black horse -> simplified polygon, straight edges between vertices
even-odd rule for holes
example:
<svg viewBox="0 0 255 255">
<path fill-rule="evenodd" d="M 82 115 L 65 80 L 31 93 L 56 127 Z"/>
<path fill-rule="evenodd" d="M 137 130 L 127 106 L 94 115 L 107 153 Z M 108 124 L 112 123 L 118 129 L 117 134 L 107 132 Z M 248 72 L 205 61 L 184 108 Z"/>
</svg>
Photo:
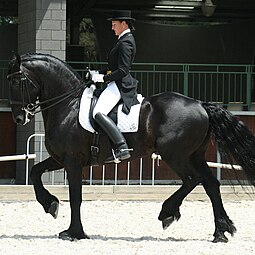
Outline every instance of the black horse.
<svg viewBox="0 0 255 255">
<path fill-rule="evenodd" d="M 221 150 L 222 155 L 228 156 L 241 165 L 251 183 L 254 184 L 255 176 L 255 138 L 244 124 L 223 108 L 187 97 L 177 93 L 167 92 L 151 96 L 143 100 L 139 118 L 139 129 L 137 133 L 130 133 L 124 134 L 129 146 L 134 149 L 131 153 L 131 160 L 140 157 L 150 155 L 155 152 L 161 155 L 162 159 L 176 172 L 183 182 L 182 186 L 164 202 L 158 218 L 162 223 L 164 229 L 181 216 L 179 210 L 183 200 L 198 184 L 202 184 L 212 203 L 215 223 L 214 242 L 227 242 L 228 240 L 224 233 L 228 232 L 232 235 L 237 230 L 224 209 L 220 193 L 219 183 L 212 173 L 205 160 L 205 154 L 211 134 L 213 134 Z M 82 170 L 84 166 L 90 165 L 90 146 L 94 136 L 79 125 L 78 116 L 81 94 L 86 85 L 80 77 L 72 68 L 62 61 L 49 55 L 29 53 L 21 56 L 17 55 L 10 61 L 8 78 L 10 83 L 10 102 L 15 123 L 25 125 L 37 111 L 42 111 L 45 129 L 45 144 L 50 157 L 34 166 L 31 170 L 31 177 L 37 199 L 46 212 L 56 218 L 59 204 L 58 199 L 47 191 L 42 184 L 41 176 L 44 172 L 64 168 L 67 173 L 69 186 L 71 213 L 71 222 L 69 228 L 59 234 L 60 238 L 70 240 L 88 238 L 83 229 L 80 217 L 80 207 L 82 200 Z M 101 135 L 99 164 L 103 164 L 105 159 L 111 154 L 111 144 L 106 135 Z"/>
</svg>

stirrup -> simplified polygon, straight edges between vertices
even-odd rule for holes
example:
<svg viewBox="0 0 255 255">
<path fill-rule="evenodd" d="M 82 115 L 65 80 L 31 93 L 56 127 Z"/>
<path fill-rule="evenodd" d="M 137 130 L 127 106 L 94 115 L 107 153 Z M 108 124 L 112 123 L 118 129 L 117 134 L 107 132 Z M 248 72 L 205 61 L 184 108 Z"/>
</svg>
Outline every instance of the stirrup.
<svg viewBox="0 0 255 255">
<path fill-rule="evenodd" d="M 117 164 L 121 162 L 120 156 L 119 158 L 118 156 L 117 158 L 116 153 L 112 148 L 112 157 L 107 158 L 105 161 L 105 163 L 113 163 Z M 133 151 L 133 149 L 119 149 L 120 152 L 129 151 Z M 131 157 L 130 154 L 127 154 L 128 157 L 123 159 L 121 160 L 123 160 L 127 159 Z"/>
<path fill-rule="evenodd" d="M 116 157 L 115 151 L 112 149 L 112 156 L 113 154 L 112 164 L 114 162 L 116 164 L 120 163 L 122 161 L 120 159 Z M 107 161 L 110 162 L 112 161 Z"/>
</svg>

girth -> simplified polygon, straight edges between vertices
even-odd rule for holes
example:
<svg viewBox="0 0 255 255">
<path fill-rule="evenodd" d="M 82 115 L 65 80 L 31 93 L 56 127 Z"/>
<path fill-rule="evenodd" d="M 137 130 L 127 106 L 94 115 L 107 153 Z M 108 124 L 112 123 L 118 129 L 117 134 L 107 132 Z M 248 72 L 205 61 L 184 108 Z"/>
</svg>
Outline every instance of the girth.
<svg viewBox="0 0 255 255">
<path fill-rule="evenodd" d="M 91 146 L 91 154 L 90 165 L 93 166 L 98 166 L 98 157 L 100 150 L 99 144 L 100 136 L 103 132 L 103 131 L 96 123 L 93 117 L 93 112 L 99 97 L 102 92 L 102 89 L 95 89 L 93 96 L 91 100 L 90 108 L 89 113 L 89 120 L 91 124 L 95 131 L 93 134 L 93 136 Z M 121 100 L 111 111 L 108 115 L 115 123 L 116 125 L 117 121 L 117 113 L 118 107 L 121 102 Z"/>
</svg>

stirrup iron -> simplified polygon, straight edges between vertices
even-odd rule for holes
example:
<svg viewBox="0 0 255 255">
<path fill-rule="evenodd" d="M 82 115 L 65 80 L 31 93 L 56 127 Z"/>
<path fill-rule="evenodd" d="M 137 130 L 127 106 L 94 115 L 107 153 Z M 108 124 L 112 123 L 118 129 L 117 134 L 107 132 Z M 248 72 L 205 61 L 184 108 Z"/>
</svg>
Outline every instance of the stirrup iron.
<svg viewBox="0 0 255 255">
<path fill-rule="evenodd" d="M 114 150 L 112 148 L 113 161 L 116 165 L 117 164 L 121 162 L 122 161 L 118 158 L 116 158 L 116 155 Z"/>
<path fill-rule="evenodd" d="M 107 159 L 106 162 L 107 163 L 113 163 L 117 164 L 121 162 L 121 160 L 118 156 L 118 159 L 116 156 L 116 152 L 113 148 L 112 150 L 112 154 L 113 158 L 108 161 Z M 133 151 L 133 147 L 132 149 L 125 148 L 127 149 L 121 148 L 123 149 L 117 149 L 121 152 L 128 151 Z"/>
</svg>

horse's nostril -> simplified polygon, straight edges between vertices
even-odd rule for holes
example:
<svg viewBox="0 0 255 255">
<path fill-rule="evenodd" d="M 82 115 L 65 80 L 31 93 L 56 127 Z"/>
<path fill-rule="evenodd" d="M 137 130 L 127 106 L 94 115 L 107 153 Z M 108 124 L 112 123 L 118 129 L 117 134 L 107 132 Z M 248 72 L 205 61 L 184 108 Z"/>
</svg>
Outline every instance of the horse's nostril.
<svg viewBox="0 0 255 255">
<path fill-rule="evenodd" d="M 18 115 L 15 119 L 15 122 L 18 124 L 23 124 L 24 123 L 24 119 L 22 115 Z"/>
<path fill-rule="evenodd" d="M 28 113 L 28 118 L 29 120 L 33 119 L 33 115 L 29 114 Z"/>
</svg>

